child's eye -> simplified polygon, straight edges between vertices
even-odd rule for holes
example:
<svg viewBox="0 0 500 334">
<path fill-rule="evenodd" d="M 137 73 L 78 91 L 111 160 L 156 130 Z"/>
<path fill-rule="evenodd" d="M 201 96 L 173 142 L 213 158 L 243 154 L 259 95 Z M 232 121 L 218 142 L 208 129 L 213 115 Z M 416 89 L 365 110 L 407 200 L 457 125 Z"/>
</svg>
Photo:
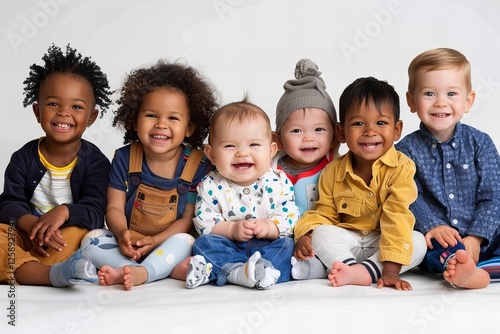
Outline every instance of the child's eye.
<svg viewBox="0 0 500 334">
<path fill-rule="evenodd" d="M 364 125 L 363 122 L 358 122 L 360 121 L 352 123 L 352 126 L 363 126 Z"/>
<path fill-rule="evenodd" d="M 301 132 L 300 129 L 294 129 L 289 132 L 293 133 L 300 133 Z"/>
<path fill-rule="evenodd" d="M 224 145 L 224 148 L 234 148 L 235 146 L 231 144 L 228 144 Z"/>
<path fill-rule="evenodd" d="M 316 132 L 326 131 L 326 129 L 319 127 L 315 129 L 315 133 Z"/>
<path fill-rule="evenodd" d="M 47 105 L 53 107 L 57 106 L 58 104 L 54 102 L 48 102 Z"/>
<path fill-rule="evenodd" d="M 448 96 L 454 96 L 459 95 L 455 92 L 450 92 L 449 91 Z"/>
<path fill-rule="evenodd" d="M 434 93 L 432 92 L 426 92 L 422 95 L 426 96 L 430 96 L 428 97 L 433 96 L 434 96 Z"/>
<path fill-rule="evenodd" d="M 253 143 L 249 145 L 251 146 L 249 147 L 257 147 L 262 145 L 258 143 Z"/>
<path fill-rule="evenodd" d="M 78 105 L 74 105 L 73 108 L 74 109 L 84 109 L 82 106 Z"/>
<path fill-rule="evenodd" d="M 180 119 L 178 117 L 172 116 L 168 118 L 170 119 L 168 120 L 172 120 L 177 121 Z"/>
<path fill-rule="evenodd" d="M 379 126 L 387 125 L 388 123 L 384 121 L 378 121 L 377 124 Z"/>
<path fill-rule="evenodd" d="M 154 114 L 145 114 L 145 117 L 155 118 L 158 117 Z"/>
</svg>

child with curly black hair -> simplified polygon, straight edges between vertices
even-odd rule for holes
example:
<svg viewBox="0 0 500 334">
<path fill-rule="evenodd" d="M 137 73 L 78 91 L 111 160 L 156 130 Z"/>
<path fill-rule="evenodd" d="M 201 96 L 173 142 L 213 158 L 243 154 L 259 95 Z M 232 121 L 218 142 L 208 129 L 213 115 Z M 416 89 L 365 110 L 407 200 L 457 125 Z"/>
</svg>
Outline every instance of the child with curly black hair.
<svg viewBox="0 0 500 334">
<path fill-rule="evenodd" d="M 215 90 L 194 68 L 178 63 L 170 63 L 160 59 L 156 64 L 132 71 L 126 79 L 122 88 L 113 125 L 122 127 L 125 131 L 124 140 L 125 146 L 116 150 L 111 166 L 106 215 L 108 229 L 91 230 L 82 242 L 82 248 L 90 251 L 95 267 L 100 268 L 98 275 L 102 285 L 123 284 L 126 290 L 131 290 L 133 286 L 158 280 L 168 277 L 185 280 L 194 240 L 189 233 L 193 228 L 194 208 L 198 183 L 213 167 L 200 149 L 207 135 L 212 116 L 218 106 Z"/>
<path fill-rule="evenodd" d="M 87 255 L 78 249 L 82 238 L 90 230 L 103 227 L 106 202 L 106 190 L 110 160 L 93 144 L 81 138 L 84 131 L 93 124 L 99 113 L 96 105 L 101 106 L 101 117 L 110 103 L 110 91 L 107 78 L 98 65 L 88 57 L 84 57 L 68 45 L 65 52 L 53 44 L 43 57 L 44 65 L 32 64 L 29 75 L 25 82 L 23 106 L 32 105 L 34 115 L 45 133 L 43 137 L 32 140 L 13 154 L 5 172 L 4 190 L 0 198 L 0 283 L 65 286 L 78 282 L 98 282 L 97 272 Z"/>
</svg>

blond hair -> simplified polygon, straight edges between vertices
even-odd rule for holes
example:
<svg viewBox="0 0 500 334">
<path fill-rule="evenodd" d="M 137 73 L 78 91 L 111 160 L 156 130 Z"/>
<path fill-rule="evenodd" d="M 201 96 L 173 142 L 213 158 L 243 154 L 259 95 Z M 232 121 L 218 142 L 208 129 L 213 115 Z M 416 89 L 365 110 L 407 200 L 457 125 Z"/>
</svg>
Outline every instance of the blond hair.
<svg viewBox="0 0 500 334">
<path fill-rule="evenodd" d="M 208 142 L 211 144 L 216 136 L 222 125 L 240 124 L 262 118 L 265 122 L 267 127 L 266 132 L 271 140 L 272 134 L 270 119 L 263 109 L 248 101 L 246 97 L 243 100 L 226 104 L 215 112 L 211 120 L 211 124 L 209 132 Z"/>
<path fill-rule="evenodd" d="M 408 90 L 411 94 L 415 88 L 416 79 L 416 75 L 419 70 L 423 69 L 426 71 L 430 71 L 442 69 L 459 68 L 463 68 L 465 71 L 465 80 L 466 86 L 469 92 L 472 90 L 471 75 L 471 65 L 465 56 L 458 51 L 450 48 L 435 48 L 422 52 L 413 59 L 408 68 L 408 73 L 409 79 L 408 86 Z"/>
</svg>

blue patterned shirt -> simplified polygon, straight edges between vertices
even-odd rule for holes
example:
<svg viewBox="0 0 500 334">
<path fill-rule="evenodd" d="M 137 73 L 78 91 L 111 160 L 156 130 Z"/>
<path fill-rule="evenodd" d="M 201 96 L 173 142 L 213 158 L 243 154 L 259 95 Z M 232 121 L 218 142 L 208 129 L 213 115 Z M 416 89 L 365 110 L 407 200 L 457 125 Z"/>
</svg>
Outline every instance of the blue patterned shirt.
<svg viewBox="0 0 500 334">
<path fill-rule="evenodd" d="M 410 207 L 416 219 L 416 229 L 425 235 L 429 230 L 440 225 L 447 225 L 457 229 L 462 237 L 471 235 L 483 237 L 482 250 L 500 233 L 500 157 L 493 141 L 487 134 L 467 125 L 461 123 L 457 123 L 454 135 L 447 142 L 440 142 L 420 123 L 420 129 L 408 135 L 396 144 L 396 148 L 408 156 L 415 162 L 417 169 L 415 177 L 418 189 L 418 198 Z"/>
</svg>

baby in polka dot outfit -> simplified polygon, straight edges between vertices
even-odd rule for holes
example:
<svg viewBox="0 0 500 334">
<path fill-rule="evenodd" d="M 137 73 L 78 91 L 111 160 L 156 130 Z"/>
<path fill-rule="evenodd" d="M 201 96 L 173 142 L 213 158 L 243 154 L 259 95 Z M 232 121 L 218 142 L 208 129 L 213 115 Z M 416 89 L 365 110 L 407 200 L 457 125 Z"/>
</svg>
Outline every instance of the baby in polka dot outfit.
<svg viewBox="0 0 500 334">
<path fill-rule="evenodd" d="M 290 261 L 294 248 L 294 242 L 292 238 L 292 228 L 300 215 L 294 199 L 294 187 L 283 171 L 276 171 L 271 168 L 271 160 L 277 150 L 277 144 L 273 142 L 269 118 L 262 109 L 245 100 L 228 104 L 217 111 L 212 120 L 208 143 L 205 147 L 205 153 L 217 170 L 210 173 L 199 183 L 194 222 L 195 229 L 201 236 L 196 239 L 192 249 L 195 256 L 191 260 L 186 283 L 187 288 L 194 288 L 207 283 L 220 286 L 228 283 L 256 289 L 266 289 L 277 283 L 290 280 L 291 265 Z"/>
<path fill-rule="evenodd" d="M 431 272 L 443 273 L 443 278 L 455 287 L 468 288 L 484 288 L 493 280 L 499 278 L 500 186 L 500 157 L 491 138 L 487 134 L 461 122 L 462 116 L 470 110 L 475 99 L 475 93 L 472 89 L 470 64 L 464 55 L 454 49 L 438 48 L 423 52 L 413 59 L 408 68 L 409 80 L 407 100 L 411 113 L 416 113 L 421 121 L 419 130 L 408 135 L 395 146 L 414 161 L 417 169 L 415 177 L 418 188 L 418 198 L 410 207 L 416 219 L 416 229 L 425 235 L 428 251 L 420 267 Z"/>
</svg>

